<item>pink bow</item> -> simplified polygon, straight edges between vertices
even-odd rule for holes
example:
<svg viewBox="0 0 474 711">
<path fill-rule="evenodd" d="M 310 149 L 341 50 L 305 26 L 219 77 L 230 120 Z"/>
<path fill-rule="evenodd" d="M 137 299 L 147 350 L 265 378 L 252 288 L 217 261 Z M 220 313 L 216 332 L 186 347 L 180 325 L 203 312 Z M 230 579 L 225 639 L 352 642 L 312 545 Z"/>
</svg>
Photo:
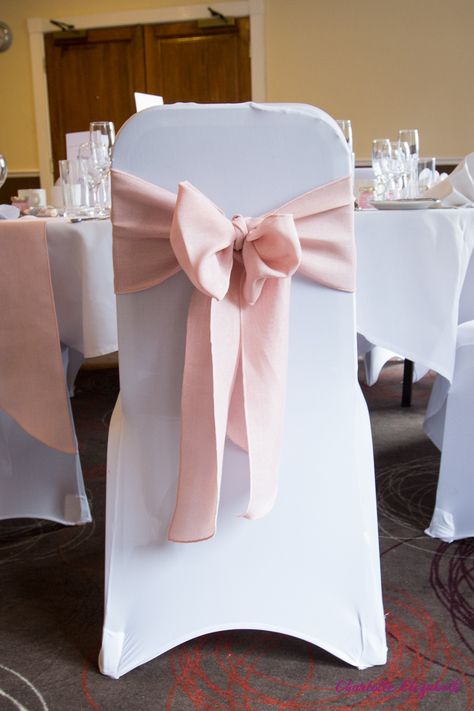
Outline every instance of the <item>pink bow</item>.
<svg viewBox="0 0 474 711">
<path fill-rule="evenodd" d="M 170 243 L 180 265 L 196 288 L 207 296 L 222 300 L 228 292 L 234 259 L 244 266 L 243 296 L 246 303 L 253 305 L 258 299 L 266 279 L 278 279 L 290 276 L 297 270 L 301 259 L 301 249 L 292 214 L 273 214 L 257 219 L 245 218 L 239 215 L 233 217 L 231 221 L 203 194 L 187 182 L 182 182 L 179 187 L 170 236 Z"/>
<path fill-rule="evenodd" d="M 169 192 L 116 170 L 113 179 L 114 256 L 116 287 L 118 293 L 143 289 L 160 282 L 182 268 L 196 288 L 189 305 L 181 410 L 181 461 L 176 507 L 169 531 L 170 540 L 185 542 L 207 539 L 214 534 L 226 433 L 248 452 L 251 476 L 250 498 L 246 518 L 259 518 L 271 510 L 276 496 L 287 365 L 290 277 L 297 269 L 314 280 L 337 289 L 353 290 L 354 268 L 352 197 L 349 178 L 313 190 L 278 210 L 255 219 L 236 216 L 230 221 L 212 202 L 189 183 L 180 184 L 174 212 L 170 214 L 172 198 Z"/>
</svg>

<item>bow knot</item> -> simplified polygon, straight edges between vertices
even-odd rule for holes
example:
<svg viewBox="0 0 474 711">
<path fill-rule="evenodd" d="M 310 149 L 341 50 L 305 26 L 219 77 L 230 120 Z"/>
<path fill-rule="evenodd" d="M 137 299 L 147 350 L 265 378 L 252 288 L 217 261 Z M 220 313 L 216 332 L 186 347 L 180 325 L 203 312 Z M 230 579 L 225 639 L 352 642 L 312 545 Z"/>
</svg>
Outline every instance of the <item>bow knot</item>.
<svg viewBox="0 0 474 711">
<path fill-rule="evenodd" d="M 234 260 L 243 265 L 243 300 L 250 305 L 255 304 L 267 279 L 287 279 L 297 270 L 301 259 L 301 246 L 292 214 L 272 214 L 257 218 L 246 218 L 238 214 L 229 220 L 219 208 L 188 182 L 180 183 L 170 236 L 170 240 L 178 262 L 196 288 L 204 294 L 220 301 L 228 294 Z"/>
<path fill-rule="evenodd" d="M 234 242 L 233 247 L 234 251 L 238 252 L 242 251 L 245 240 L 249 234 L 249 228 L 246 219 L 241 215 L 235 215 L 232 219 L 232 224 L 234 228 Z"/>
</svg>

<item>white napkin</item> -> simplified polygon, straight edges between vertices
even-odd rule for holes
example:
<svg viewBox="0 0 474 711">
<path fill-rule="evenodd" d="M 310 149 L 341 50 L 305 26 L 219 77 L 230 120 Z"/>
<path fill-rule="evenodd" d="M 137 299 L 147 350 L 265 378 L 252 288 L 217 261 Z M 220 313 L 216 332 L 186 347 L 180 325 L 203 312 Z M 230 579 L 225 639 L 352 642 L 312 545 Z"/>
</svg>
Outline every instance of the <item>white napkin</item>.
<svg viewBox="0 0 474 711">
<path fill-rule="evenodd" d="M 423 197 L 439 198 L 442 202 L 443 206 L 450 207 L 474 207 L 474 153 L 469 153 L 459 164 L 452 173 L 443 180 L 435 185 L 424 193 Z"/>
<path fill-rule="evenodd" d="M 0 207 L 0 219 L 14 219 L 18 218 L 20 214 L 20 210 L 15 206 L 6 204 L 2 204 Z"/>
</svg>

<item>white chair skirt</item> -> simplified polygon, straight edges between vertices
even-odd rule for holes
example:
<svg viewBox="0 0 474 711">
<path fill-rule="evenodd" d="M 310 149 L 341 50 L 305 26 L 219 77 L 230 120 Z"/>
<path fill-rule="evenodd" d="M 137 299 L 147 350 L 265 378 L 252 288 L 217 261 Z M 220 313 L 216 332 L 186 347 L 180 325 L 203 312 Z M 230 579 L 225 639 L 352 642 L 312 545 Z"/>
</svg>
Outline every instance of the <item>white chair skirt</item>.
<svg viewBox="0 0 474 711">
<path fill-rule="evenodd" d="M 88 523 L 92 519 L 83 479 L 79 454 L 67 454 L 51 448 L 31 436 L 4 412 L 0 410 L 0 520 L 16 518 L 31 518 L 46 519 L 69 525 Z M 75 376 L 79 365 L 78 354 L 73 353 L 70 360 L 68 349 L 63 348 L 62 354 L 67 386 L 72 389 Z"/>
<path fill-rule="evenodd" d="M 182 273 L 147 291 L 118 297 L 121 394 L 112 418 L 108 456 L 105 620 L 100 664 L 102 672 L 115 678 L 186 640 L 217 630 L 238 629 L 272 630 L 305 639 L 360 668 L 386 662 L 385 629 L 381 593 L 372 446 L 367 409 L 357 382 L 354 295 L 333 291 L 295 276 L 292 282 L 288 390 L 279 491 L 275 507 L 264 519 L 250 521 L 238 516 L 246 510 L 249 483 L 247 454 L 228 441 L 226 447 L 217 532 L 213 539 L 195 544 L 175 544 L 166 540 L 176 495 L 180 428 L 180 393 L 184 355 L 186 314 L 192 286 Z"/>
</svg>

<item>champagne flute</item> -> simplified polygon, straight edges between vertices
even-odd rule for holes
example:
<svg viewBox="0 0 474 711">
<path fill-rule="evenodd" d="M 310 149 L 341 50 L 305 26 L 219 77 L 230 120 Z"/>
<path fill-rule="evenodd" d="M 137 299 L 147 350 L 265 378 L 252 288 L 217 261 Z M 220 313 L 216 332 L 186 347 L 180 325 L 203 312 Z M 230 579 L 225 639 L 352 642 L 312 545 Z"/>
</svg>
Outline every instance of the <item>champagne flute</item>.
<svg viewBox="0 0 474 711">
<path fill-rule="evenodd" d="M 2 154 L 0 154 L 0 187 L 2 187 L 6 180 L 8 173 L 8 169 L 6 160 Z"/>
<path fill-rule="evenodd" d="M 403 141 L 397 140 L 399 141 L 392 141 L 391 145 L 392 161 L 391 159 L 392 171 L 396 188 L 396 198 L 406 198 L 407 194 L 408 180 L 410 172 L 410 148 L 408 143 Z"/>
<path fill-rule="evenodd" d="M 399 141 L 408 143 L 410 151 L 410 174 L 408 184 L 408 198 L 416 198 L 418 194 L 418 169 L 419 147 L 419 134 L 418 129 L 399 129 Z"/>
<path fill-rule="evenodd" d="M 375 177 L 375 197 L 382 200 L 387 198 L 391 188 L 391 182 L 393 182 L 393 177 L 391 171 L 392 168 L 391 163 L 392 158 L 391 141 L 387 138 L 381 139 L 374 139 L 372 143 L 372 165 Z"/>
</svg>

